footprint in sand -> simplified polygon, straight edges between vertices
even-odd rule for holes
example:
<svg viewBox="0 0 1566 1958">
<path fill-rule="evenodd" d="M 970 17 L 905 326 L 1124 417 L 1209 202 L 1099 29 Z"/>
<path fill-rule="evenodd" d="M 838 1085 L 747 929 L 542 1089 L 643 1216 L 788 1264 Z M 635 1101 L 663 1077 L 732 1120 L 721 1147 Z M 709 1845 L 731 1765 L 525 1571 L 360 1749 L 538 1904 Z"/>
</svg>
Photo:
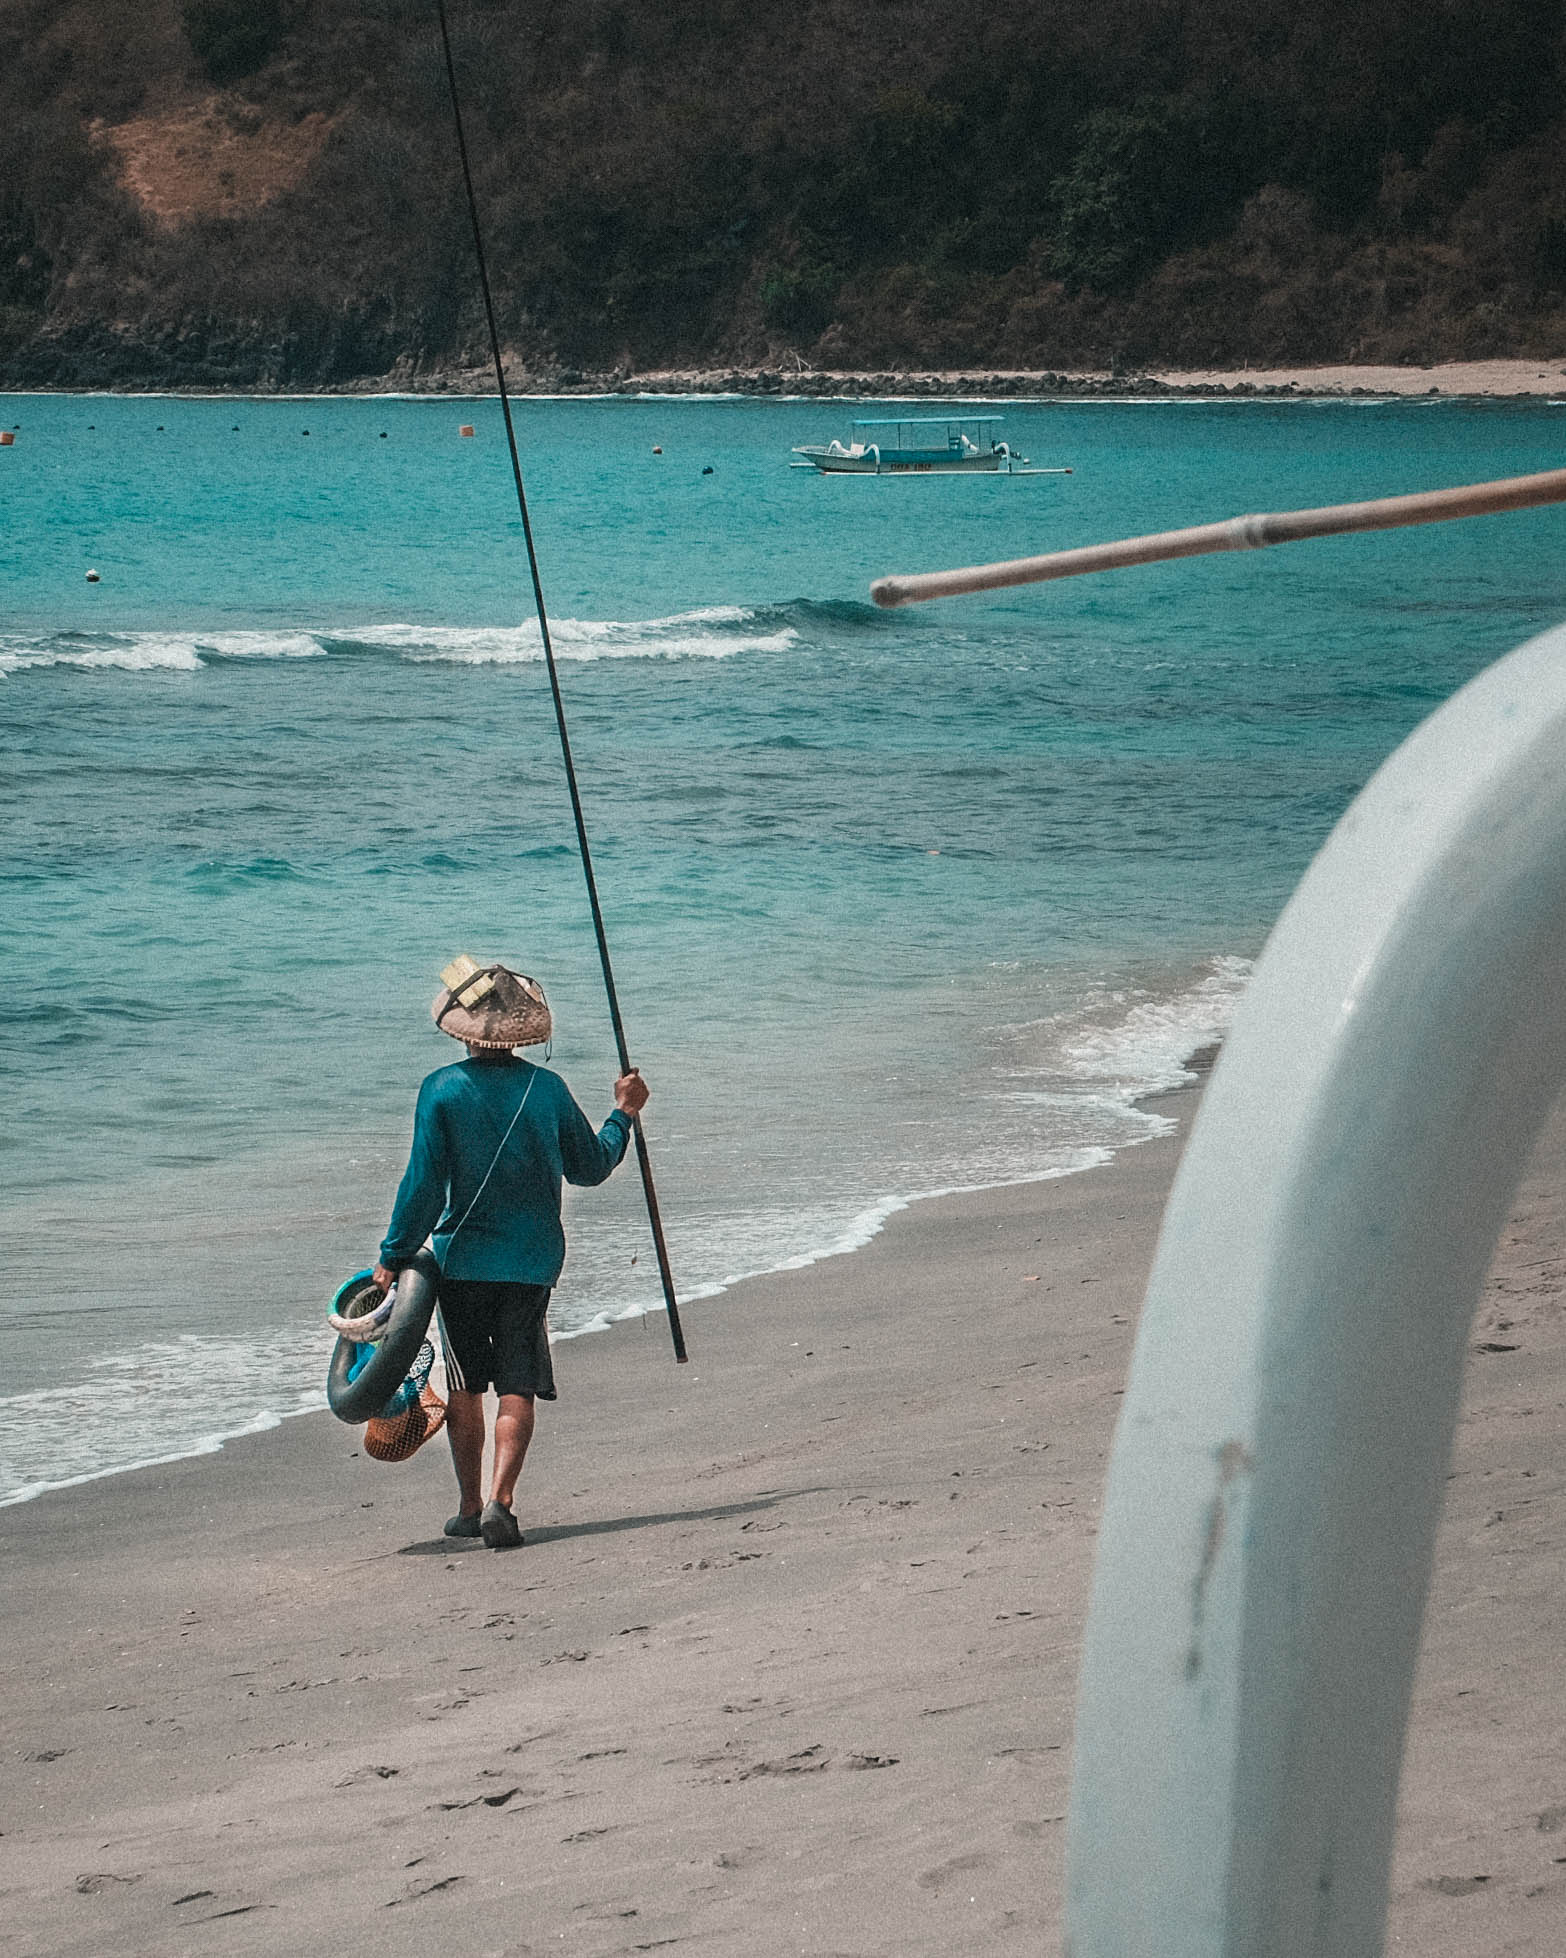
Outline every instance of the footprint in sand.
<svg viewBox="0 0 1566 1958">
<path fill-rule="evenodd" d="M 971 1853 L 952 1858 L 920 1874 L 916 1880 L 919 1886 L 938 1893 L 951 1884 L 968 1877 L 977 1871 L 990 1867 L 994 1859 L 987 1854 Z"/>
<path fill-rule="evenodd" d="M 453 1874 L 422 1884 L 411 1884 L 401 1897 L 389 1899 L 386 1907 L 396 1907 L 449 1890 L 465 1880 L 462 1874 Z"/>
<path fill-rule="evenodd" d="M 761 1776 L 778 1776 L 811 1773 L 825 1769 L 829 1764 L 829 1757 L 824 1756 L 821 1746 L 817 1743 L 783 1759 L 759 1762 L 740 1770 L 737 1779 L 742 1781 Z"/>
<path fill-rule="evenodd" d="M 482 1793 L 469 1797 L 440 1801 L 430 1805 L 434 1810 L 450 1812 L 471 1809 L 481 1805 L 493 1809 L 502 1808 L 524 1791 L 518 1786 L 513 1786 L 493 1793 Z"/>
<path fill-rule="evenodd" d="M 721 1851 L 714 1859 L 714 1866 L 719 1869 L 735 1871 L 751 1867 L 754 1862 L 762 1859 L 765 1853 L 758 1845 L 747 1845 L 742 1851 Z"/>
<path fill-rule="evenodd" d="M 1445 1896 L 1458 1897 L 1473 1894 L 1489 1883 L 1491 1879 L 1488 1873 L 1464 1877 L 1445 1875 L 1425 1880 L 1424 1887 Z"/>
</svg>

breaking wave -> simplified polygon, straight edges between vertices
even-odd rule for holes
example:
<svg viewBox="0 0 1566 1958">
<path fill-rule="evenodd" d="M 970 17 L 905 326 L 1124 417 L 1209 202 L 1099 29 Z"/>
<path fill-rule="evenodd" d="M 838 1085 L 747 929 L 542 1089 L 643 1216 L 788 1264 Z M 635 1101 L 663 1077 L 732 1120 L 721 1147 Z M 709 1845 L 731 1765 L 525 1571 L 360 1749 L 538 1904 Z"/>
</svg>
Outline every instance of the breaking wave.
<svg viewBox="0 0 1566 1958">
<path fill-rule="evenodd" d="M 514 625 L 455 626 L 396 623 L 356 626 L 228 630 L 0 631 L 0 677 L 41 668 L 158 673 L 195 672 L 220 663 L 356 657 L 478 666 L 541 661 L 543 643 L 535 620 Z M 629 621 L 564 618 L 551 621 L 551 640 L 558 659 L 585 662 L 607 659 L 712 659 L 786 653 L 806 637 L 861 632 L 880 623 L 871 606 L 804 599 L 764 607 L 708 606 L 665 617 Z"/>
<path fill-rule="evenodd" d="M 1067 1079 L 1085 1086 L 1095 1085 L 1138 1098 L 1188 1084 L 1197 1077 L 1190 1065 L 1192 1053 L 1217 1044 L 1224 1036 L 1252 971 L 1252 960 L 1231 955 L 1214 956 L 1188 983 L 1170 989 L 1102 988 L 1054 1027 L 1062 1071 Z"/>
</svg>

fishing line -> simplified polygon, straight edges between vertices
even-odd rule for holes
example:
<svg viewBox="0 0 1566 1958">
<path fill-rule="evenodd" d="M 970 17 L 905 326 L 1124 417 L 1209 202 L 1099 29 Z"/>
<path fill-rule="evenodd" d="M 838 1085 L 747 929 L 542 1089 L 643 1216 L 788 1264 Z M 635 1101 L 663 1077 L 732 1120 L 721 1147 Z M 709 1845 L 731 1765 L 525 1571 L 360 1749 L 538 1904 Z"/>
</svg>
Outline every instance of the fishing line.
<svg viewBox="0 0 1566 1958">
<path fill-rule="evenodd" d="M 509 399 L 451 45 L 445 0 L 436 0 L 450 98 L 495 375 L 502 412 L 538 620 L 578 844 L 621 1073 L 632 1072 L 619 1005 L 573 759 Z M 687 1355 L 646 1141 L 639 1115 L 631 1118 L 632 1130 L 676 1360 L 684 1364 Z"/>
</svg>

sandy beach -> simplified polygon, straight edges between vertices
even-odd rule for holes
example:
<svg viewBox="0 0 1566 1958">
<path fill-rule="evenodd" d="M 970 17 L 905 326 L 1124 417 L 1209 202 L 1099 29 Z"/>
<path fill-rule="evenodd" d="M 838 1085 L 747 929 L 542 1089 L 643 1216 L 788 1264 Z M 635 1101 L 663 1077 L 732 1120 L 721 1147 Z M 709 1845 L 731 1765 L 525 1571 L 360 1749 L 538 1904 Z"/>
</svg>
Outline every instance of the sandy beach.
<svg viewBox="0 0 1566 1958">
<path fill-rule="evenodd" d="M 621 392 L 800 394 L 871 399 L 917 396 L 990 398 L 1131 397 L 1162 393 L 1200 397 L 1231 395 L 1542 397 L 1566 395 L 1566 354 L 1550 358 L 1482 360 L 1414 366 L 1363 364 L 1192 370 L 1128 367 L 1121 369 L 1044 369 L 819 370 L 797 360 L 771 368 L 695 368 L 603 376 L 517 377 L 520 391 L 544 392 L 604 389 Z M 460 379 L 445 377 L 431 384 L 445 389 L 466 385 L 487 393 L 491 385 L 479 371 Z"/>
<path fill-rule="evenodd" d="M 1430 394 L 1491 397 L 1554 396 L 1566 392 L 1565 355 L 1551 359 L 1528 360 L 1508 359 L 1412 366 L 1346 364 L 1288 368 L 1202 371 L 1155 370 L 1151 378 L 1168 387 L 1202 391 L 1243 388 L 1282 389 L 1317 395 L 1372 394 L 1409 397 Z"/>
<path fill-rule="evenodd" d="M 1074 1682 L 1104 1465 L 1157 1224 L 1197 1092 L 1162 1100 L 1180 1129 L 1083 1176 L 914 1205 L 861 1252 L 746 1285 L 687 1314 L 693 1364 L 676 1369 L 661 1324 L 629 1324 L 558 1348 L 561 1403 L 545 1410 L 517 1506 L 529 1543 L 505 1555 L 441 1538 L 453 1491 L 443 1443 L 394 1468 L 362 1457 L 356 1432 L 314 1415 L 204 1457 L 68 1489 L 0 1513 L 7 1693 L 0 1856 L 8 1949 L 21 1953 L 617 1953 L 661 1949 L 878 1955 L 1057 1951 Z M 1556 1115 L 1519 1197 L 1477 1319 L 1405 1774 L 1389 1949 L 1429 1958 L 1558 1953 L 1566 1925 L 1566 1708 L 1557 1677 L 1566 1481 L 1566 1118 Z"/>
</svg>

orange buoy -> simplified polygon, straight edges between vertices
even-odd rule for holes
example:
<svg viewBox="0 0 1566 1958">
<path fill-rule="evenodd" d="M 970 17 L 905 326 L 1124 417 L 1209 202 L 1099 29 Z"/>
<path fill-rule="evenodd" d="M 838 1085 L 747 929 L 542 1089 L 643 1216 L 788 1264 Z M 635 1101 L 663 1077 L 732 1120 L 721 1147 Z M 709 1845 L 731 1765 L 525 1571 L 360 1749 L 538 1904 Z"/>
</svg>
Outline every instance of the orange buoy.
<svg viewBox="0 0 1566 1958">
<path fill-rule="evenodd" d="M 459 429 L 459 433 L 461 437 L 473 437 L 475 434 L 475 429 L 473 425 L 469 424 L 462 424 Z"/>
</svg>

